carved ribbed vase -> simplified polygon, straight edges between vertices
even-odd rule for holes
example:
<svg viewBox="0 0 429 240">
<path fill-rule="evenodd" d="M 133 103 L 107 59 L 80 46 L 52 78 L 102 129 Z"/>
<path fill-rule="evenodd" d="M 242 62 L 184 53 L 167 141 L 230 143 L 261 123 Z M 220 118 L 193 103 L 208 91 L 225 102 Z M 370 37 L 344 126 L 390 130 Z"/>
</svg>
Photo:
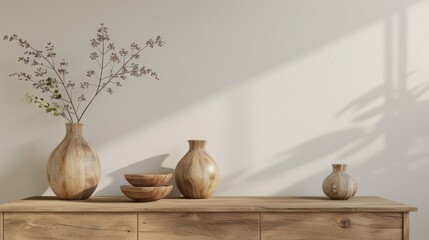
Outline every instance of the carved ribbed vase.
<svg viewBox="0 0 429 240">
<path fill-rule="evenodd" d="M 199 199 L 208 198 L 211 196 L 216 189 L 219 182 L 219 168 L 215 161 L 205 152 L 206 141 L 202 140 L 189 140 L 189 150 L 176 166 L 175 175 L 176 185 L 185 198 Z"/>
<path fill-rule="evenodd" d="M 322 188 L 326 196 L 332 199 L 337 200 L 344 200 L 348 199 L 352 197 L 356 194 L 358 187 L 356 180 L 351 176 L 347 172 L 347 164 L 332 164 L 333 172 L 327 177 L 326 177 L 323 183 Z"/>
<path fill-rule="evenodd" d="M 49 158 L 47 169 L 48 180 L 51 188 L 59 199 L 68 200 L 81 200 L 88 199 L 94 192 L 99 182 L 100 176 L 100 164 L 98 156 L 96 153 L 86 141 L 83 137 L 82 132 L 83 125 L 79 123 L 66 123 L 66 135 L 60 144 L 54 149 Z"/>
</svg>

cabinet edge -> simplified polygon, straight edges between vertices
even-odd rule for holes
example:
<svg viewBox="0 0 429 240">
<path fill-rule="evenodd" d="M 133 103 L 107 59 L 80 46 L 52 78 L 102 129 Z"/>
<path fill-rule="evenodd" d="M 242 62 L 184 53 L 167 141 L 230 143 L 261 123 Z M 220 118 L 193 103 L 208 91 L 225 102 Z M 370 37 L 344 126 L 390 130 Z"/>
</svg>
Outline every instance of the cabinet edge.
<svg viewBox="0 0 429 240">
<path fill-rule="evenodd" d="M 4 213 L 2 212 L 0 212 L 0 240 L 3 240 L 4 238 Z"/>
<path fill-rule="evenodd" d="M 404 212 L 403 215 L 403 240 L 409 240 L 409 214 L 408 212 Z"/>
</svg>

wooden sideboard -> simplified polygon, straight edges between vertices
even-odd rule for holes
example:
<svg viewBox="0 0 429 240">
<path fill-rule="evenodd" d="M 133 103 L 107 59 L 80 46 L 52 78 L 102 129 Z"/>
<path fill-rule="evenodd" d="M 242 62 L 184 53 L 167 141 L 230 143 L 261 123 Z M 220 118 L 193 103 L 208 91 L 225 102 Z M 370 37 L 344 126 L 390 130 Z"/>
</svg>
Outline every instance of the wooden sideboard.
<svg viewBox="0 0 429 240">
<path fill-rule="evenodd" d="M 409 213 L 418 209 L 403 204 L 377 197 L 356 197 L 345 201 L 331 200 L 321 197 L 213 197 L 209 199 L 197 200 L 178 198 L 145 203 L 133 202 L 123 197 L 95 197 L 85 201 L 62 201 L 52 197 L 34 197 L 0 205 L 0 240 L 47 240 L 56 239 L 67 240 L 71 239 L 112 240 L 208 240 L 218 239 L 271 240 L 277 239 L 298 240 L 322 239 L 337 240 L 409 240 Z"/>
</svg>

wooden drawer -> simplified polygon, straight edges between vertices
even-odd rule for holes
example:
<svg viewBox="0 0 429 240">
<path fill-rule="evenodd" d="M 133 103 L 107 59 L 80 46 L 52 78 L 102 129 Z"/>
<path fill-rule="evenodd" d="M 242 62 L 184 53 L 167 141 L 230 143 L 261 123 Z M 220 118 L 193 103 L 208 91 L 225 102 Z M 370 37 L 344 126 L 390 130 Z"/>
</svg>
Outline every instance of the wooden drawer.
<svg viewBox="0 0 429 240">
<path fill-rule="evenodd" d="M 87 239 L 94 240 L 137 240 L 137 226 L 136 222 L 137 218 L 136 213 L 4 213 L 4 240 L 75 240 Z"/>
<path fill-rule="evenodd" d="M 390 240 L 403 240 L 403 222 L 402 213 L 262 213 L 261 218 L 261 240 L 278 240 L 282 239 L 293 240 L 327 239 L 332 240 Z"/>
<path fill-rule="evenodd" d="M 212 240 L 216 239 L 223 240 L 235 240 L 239 239 L 254 240 L 259 240 L 259 213 L 139 213 L 139 240 Z"/>
</svg>

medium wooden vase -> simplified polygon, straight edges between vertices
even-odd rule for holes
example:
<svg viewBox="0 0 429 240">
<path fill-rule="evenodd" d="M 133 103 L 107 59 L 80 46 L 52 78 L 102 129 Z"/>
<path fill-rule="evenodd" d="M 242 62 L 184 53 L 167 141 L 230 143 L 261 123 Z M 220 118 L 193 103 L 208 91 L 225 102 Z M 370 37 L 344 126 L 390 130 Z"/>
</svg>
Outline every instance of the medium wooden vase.
<svg viewBox="0 0 429 240">
<path fill-rule="evenodd" d="M 59 199 L 68 200 L 81 200 L 88 199 L 94 192 L 99 182 L 100 176 L 100 165 L 98 155 L 85 140 L 83 137 L 82 132 L 83 125 L 79 123 L 66 123 L 66 135 L 60 144 L 54 149 L 49 158 L 47 169 L 48 180 L 51 188 Z"/>
<path fill-rule="evenodd" d="M 337 200 L 344 200 L 348 199 L 352 197 L 356 194 L 358 187 L 356 180 L 351 176 L 347 172 L 347 164 L 332 164 L 333 170 L 331 174 L 327 177 L 325 179 L 322 186 L 325 195 L 332 199 Z"/>
<path fill-rule="evenodd" d="M 219 168 L 215 161 L 205 152 L 206 141 L 202 140 L 189 140 L 189 150 L 176 166 L 175 175 L 176 185 L 185 198 L 200 199 L 209 198 L 216 189 L 219 182 Z"/>
</svg>

